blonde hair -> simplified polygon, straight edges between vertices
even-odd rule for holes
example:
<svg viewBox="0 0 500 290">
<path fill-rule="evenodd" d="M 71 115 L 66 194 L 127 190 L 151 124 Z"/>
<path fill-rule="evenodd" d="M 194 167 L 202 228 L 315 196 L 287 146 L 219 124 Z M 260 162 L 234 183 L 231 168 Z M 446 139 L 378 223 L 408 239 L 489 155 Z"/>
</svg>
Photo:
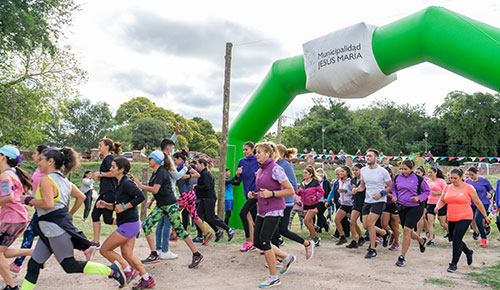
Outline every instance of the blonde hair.
<svg viewBox="0 0 500 290">
<path fill-rule="evenodd" d="M 329 178 L 327 176 L 327 174 L 324 170 L 323 168 L 319 168 L 315 171 L 319 174 L 323 174 L 325 178 Z"/>
<path fill-rule="evenodd" d="M 256 151 L 260 149 L 261 150 L 267 153 L 270 153 L 270 157 L 275 161 L 279 160 L 281 158 L 280 157 L 277 146 L 272 142 L 262 142 L 255 145 L 255 149 Z"/>
<path fill-rule="evenodd" d="M 277 147 L 280 154 L 284 154 L 284 159 L 289 160 L 295 155 L 296 155 L 298 151 L 297 150 L 296 148 L 288 148 L 282 144 L 278 144 Z"/>
<path fill-rule="evenodd" d="M 321 179 L 317 176 L 316 171 L 314 167 L 310 165 L 306 166 L 304 170 L 308 171 L 312 176 L 313 179 L 319 180 Z"/>
</svg>

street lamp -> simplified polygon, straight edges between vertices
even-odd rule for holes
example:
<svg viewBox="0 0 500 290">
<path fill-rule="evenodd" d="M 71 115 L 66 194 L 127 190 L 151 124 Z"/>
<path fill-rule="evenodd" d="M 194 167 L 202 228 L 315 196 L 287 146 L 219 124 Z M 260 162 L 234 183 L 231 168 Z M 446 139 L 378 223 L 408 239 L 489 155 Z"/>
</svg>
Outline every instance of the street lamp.
<svg viewBox="0 0 500 290">
<path fill-rule="evenodd" d="M 168 129 L 170 122 L 169 120 L 166 120 L 166 127 L 167 125 L 166 131 L 166 135 L 167 133 L 166 138 L 169 138 L 169 127 Z"/>
<path fill-rule="evenodd" d="M 424 133 L 425 139 L 425 153 L 429 152 L 428 151 L 427 148 L 428 150 L 427 145 L 427 139 L 429 135 L 429 133 L 427 132 Z"/>
<path fill-rule="evenodd" d="M 324 139 L 325 127 L 322 127 L 322 150 L 323 152 L 325 148 L 324 143 Z"/>
</svg>

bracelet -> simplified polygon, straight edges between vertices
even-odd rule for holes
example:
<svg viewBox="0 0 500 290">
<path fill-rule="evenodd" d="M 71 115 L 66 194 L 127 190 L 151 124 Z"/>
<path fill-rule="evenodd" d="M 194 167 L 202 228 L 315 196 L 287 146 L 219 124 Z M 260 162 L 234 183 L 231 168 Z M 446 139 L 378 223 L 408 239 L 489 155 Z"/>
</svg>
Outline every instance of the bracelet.
<svg viewBox="0 0 500 290">
<path fill-rule="evenodd" d="M 32 196 L 26 196 L 24 202 L 25 205 L 29 205 L 29 202 L 35 198 Z"/>
<path fill-rule="evenodd" d="M 99 176 L 102 177 L 103 173 L 101 172 L 99 172 Z"/>
<path fill-rule="evenodd" d="M 276 192 L 272 191 L 272 196 L 275 197 L 275 193 Z"/>
<path fill-rule="evenodd" d="M 125 204 L 123 201 L 122 204 L 124 211 L 128 210 L 127 209 L 125 206 Z"/>
</svg>

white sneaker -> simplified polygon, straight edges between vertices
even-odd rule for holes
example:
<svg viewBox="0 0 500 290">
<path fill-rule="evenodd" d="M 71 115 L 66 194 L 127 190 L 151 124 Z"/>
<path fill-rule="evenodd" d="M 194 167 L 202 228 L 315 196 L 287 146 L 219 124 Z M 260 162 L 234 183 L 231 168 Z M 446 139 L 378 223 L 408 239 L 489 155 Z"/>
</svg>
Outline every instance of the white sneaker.
<svg viewBox="0 0 500 290">
<path fill-rule="evenodd" d="M 159 256 L 161 260 L 171 260 L 176 259 L 178 258 L 178 254 L 176 254 L 170 251 L 166 252 L 160 252 Z"/>
</svg>

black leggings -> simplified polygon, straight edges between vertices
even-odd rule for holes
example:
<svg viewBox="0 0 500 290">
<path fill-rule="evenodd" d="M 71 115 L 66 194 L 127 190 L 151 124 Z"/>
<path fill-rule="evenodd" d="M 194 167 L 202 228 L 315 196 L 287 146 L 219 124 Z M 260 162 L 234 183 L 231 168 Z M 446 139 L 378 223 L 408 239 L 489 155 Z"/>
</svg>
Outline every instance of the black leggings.
<svg viewBox="0 0 500 290">
<path fill-rule="evenodd" d="M 317 225 L 320 229 L 323 228 L 326 230 L 328 226 L 328 224 L 325 216 L 324 215 L 326 208 L 323 202 L 319 202 L 317 207 L 318 211 L 316 217 L 317 215 Z"/>
<path fill-rule="evenodd" d="M 92 194 L 93 190 L 92 189 L 86 192 L 85 193 L 86 198 L 84 202 L 84 211 L 83 218 L 86 219 L 88 218 L 92 204 Z"/>
<path fill-rule="evenodd" d="M 256 209 L 257 199 L 247 199 L 247 200 L 241 209 L 239 214 L 244 228 L 245 234 L 245 238 L 250 238 L 250 230 L 248 221 L 247 216 L 248 212 L 251 212 L 252 216 L 255 222 L 256 213 Z"/>
<path fill-rule="evenodd" d="M 288 222 L 290 218 L 290 214 L 292 210 L 293 207 L 286 207 L 284 211 L 284 215 L 281 219 L 279 225 L 279 234 L 300 244 L 304 244 L 305 240 L 297 234 L 288 230 Z M 274 235 L 272 239 L 272 243 L 276 246 L 279 247 L 279 235 Z"/>
<path fill-rule="evenodd" d="M 225 224 L 229 225 L 229 220 L 232 214 L 232 210 L 228 211 L 225 211 L 225 216 L 224 220 Z"/>
<path fill-rule="evenodd" d="M 264 218 L 259 216 L 257 216 L 255 224 L 254 233 L 254 245 L 262 251 L 271 250 L 271 240 L 274 235 L 278 235 L 278 228 L 281 217 L 277 216 L 269 216 Z"/>
<path fill-rule="evenodd" d="M 200 205 L 198 209 L 198 213 L 200 217 L 203 216 L 205 220 L 210 226 L 215 231 L 217 232 L 219 227 L 227 231 L 229 230 L 229 228 L 215 213 L 215 205 L 216 201 L 215 199 L 213 200 L 202 200 L 200 201 Z"/>
<path fill-rule="evenodd" d="M 471 220 L 461 220 L 456 222 L 448 221 L 449 235 L 451 236 L 452 240 L 453 249 L 452 254 L 452 263 L 456 265 L 460 258 L 461 253 L 467 254 L 470 251 L 466 245 L 463 241 L 464 236 L 471 223 Z"/>
</svg>

